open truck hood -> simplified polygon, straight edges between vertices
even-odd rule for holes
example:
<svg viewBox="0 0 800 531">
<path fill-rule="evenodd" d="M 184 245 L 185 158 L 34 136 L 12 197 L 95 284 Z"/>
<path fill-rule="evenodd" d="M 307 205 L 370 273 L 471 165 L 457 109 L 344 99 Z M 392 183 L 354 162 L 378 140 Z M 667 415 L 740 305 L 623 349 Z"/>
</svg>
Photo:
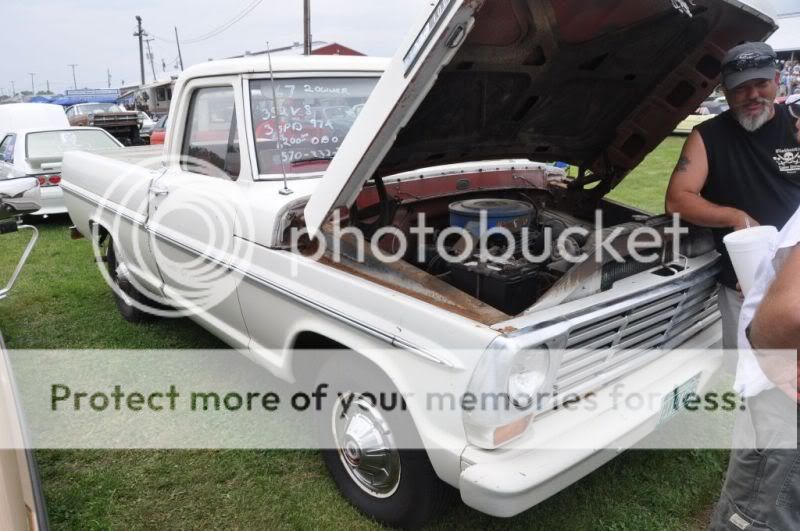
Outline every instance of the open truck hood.
<svg viewBox="0 0 800 531">
<path fill-rule="evenodd" d="M 307 205 L 304 216 L 310 234 L 314 235 L 334 209 L 351 206 L 367 179 L 435 165 L 505 158 L 564 161 L 583 169 L 581 176 L 570 184 L 572 191 L 595 202 L 608 192 L 717 87 L 724 53 L 739 42 L 763 40 L 776 29 L 771 4 L 758 0 L 439 0 L 422 24 L 410 34 L 380 80 Z"/>
</svg>

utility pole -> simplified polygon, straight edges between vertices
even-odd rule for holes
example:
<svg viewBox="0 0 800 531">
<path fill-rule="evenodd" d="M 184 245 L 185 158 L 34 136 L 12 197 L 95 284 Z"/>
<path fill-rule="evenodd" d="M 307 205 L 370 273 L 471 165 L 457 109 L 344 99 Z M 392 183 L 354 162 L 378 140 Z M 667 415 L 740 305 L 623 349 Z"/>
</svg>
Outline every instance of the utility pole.
<svg viewBox="0 0 800 531">
<path fill-rule="evenodd" d="M 144 33 L 142 29 L 142 19 L 140 16 L 136 16 L 138 27 L 138 31 L 132 35 L 138 37 L 139 45 L 140 67 L 141 80 L 141 84 L 144 85 L 145 83 L 144 59 L 143 44 L 143 40 L 142 38 Z"/>
<path fill-rule="evenodd" d="M 175 31 L 175 34 L 177 46 L 179 62 L 181 71 L 183 71 L 184 67 L 184 65 L 181 52 L 180 43 L 178 33 L 177 26 L 174 27 Z"/>
<path fill-rule="evenodd" d="M 11 81 L 12 91 L 12 97 L 16 96 L 15 83 L 14 81 Z"/>
<path fill-rule="evenodd" d="M 49 80 L 47 80 L 46 85 L 48 94 L 49 93 L 51 92 L 50 89 Z"/>
<path fill-rule="evenodd" d="M 156 73 L 154 65 L 154 56 L 151 50 L 150 43 L 155 38 L 149 38 L 144 40 L 146 44 L 148 52 L 146 53 L 150 63 L 153 76 L 153 81 L 154 83 L 157 79 Z"/>
<path fill-rule="evenodd" d="M 79 65 L 75 64 L 69 64 L 68 67 L 69 65 L 72 69 L 73 80 L 74 88 L 75 89 L 77 90 L 77 84 L 76 79 L 75 68 Z"/>
<path fill-rule="evenodd" d="M 304 0 L 304 55 L 311 55 L 312 48 L 311 35 L 310 8 L 310 0 Z"/>
<path fill-rule="evenodd" d="M 31 81 L 32 95 L 35 95 L 35 90 L 34 79 L 35 73 L 29 73 L 29 74 L 31 77 Z"/>
<path fill-rule="evenodd" d="M 111 88 L 111 81 L 112 79 L 110 69 L 107 69 L 107 76 L 108 84 L 108 88 Z"/>
</svg>

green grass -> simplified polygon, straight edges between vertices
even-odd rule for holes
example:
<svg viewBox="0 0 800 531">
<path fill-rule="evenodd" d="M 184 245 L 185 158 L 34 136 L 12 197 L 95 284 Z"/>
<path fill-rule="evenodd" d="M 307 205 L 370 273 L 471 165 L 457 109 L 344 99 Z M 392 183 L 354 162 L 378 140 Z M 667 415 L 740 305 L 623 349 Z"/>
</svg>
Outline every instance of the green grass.
<svg viewBox="0 0 800 531">
<path fill-rule="evenodd" d="M 46 451 L 37 451 L 51 522 L 53 529 L 105 529 L 212 528 L 248 529 L 377 528 L 340 498 L 315 451 Z M 630 451 L 566 490 L 511 520 L 494 519 L 457 503 L 432 529 L 478 528 L 499 529 L 704 529 L 708 508 L 718 494 L 728 455 L 720 451 Z M 166 320 L 144 325 L 129 325 L 118 316 L 110 291 L 99 276 L 87 241 L 69 241 L 66 219 L 55 219 L 41 225 L 42 237 L 12 296 L 0 304 L 0 321 L 9 348 L 217 348 L 221 342 L 187 320 Z M 656 212 L 662 211 L 664 189 L 682 141 L 670 138 L 612 193 L 613 198 Z M 0 241 L 0 278 L 8 278 L 13 260 L 24 243 L 23 234 L 4 236 Z"/>
<path fill-rule="evenodd" d="M 670 136 L 655 150 L 629 175 L 622 182 L 608 197 L 626 204 L 634 205 L 645 210 L 655 213 L 664 213 L 664 200 L 669 177 L 679 157 L 685 138 Z"/>
</svg>

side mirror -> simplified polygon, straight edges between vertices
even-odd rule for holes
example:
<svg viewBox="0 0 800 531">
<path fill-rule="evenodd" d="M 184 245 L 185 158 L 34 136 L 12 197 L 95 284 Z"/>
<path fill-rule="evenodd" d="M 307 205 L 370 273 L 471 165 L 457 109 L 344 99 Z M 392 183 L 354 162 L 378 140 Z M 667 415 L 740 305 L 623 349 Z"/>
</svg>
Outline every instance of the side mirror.
<svg viewBox="0 0 800 531">
<path fill-rule="evenodd" d="M 4 220 L 10 218 L 20 215 L 33 213 L 41 209 L 42 206 L 41 195 L 37 178 L 27 177 L 2 180 L 0 180 L 0 220 Z"/>
</svg>

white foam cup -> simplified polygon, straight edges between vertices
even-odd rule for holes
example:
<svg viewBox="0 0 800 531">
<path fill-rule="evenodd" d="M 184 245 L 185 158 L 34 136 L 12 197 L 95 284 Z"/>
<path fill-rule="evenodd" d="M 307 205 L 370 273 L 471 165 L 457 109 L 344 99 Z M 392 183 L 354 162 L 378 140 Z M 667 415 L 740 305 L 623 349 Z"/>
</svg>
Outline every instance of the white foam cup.
<svg viewBox="0 0 800 531">
<path fill-rule="evenodd" d="M 742 291 L 746 295 L 753 284 L 758 266 L 763 258 L 769 256 L 770 247 L 777 237 L 778 232 L 775 226 L 755 226 L 730 233 L 722 238 L 729 255 Z"/>
</svg>

